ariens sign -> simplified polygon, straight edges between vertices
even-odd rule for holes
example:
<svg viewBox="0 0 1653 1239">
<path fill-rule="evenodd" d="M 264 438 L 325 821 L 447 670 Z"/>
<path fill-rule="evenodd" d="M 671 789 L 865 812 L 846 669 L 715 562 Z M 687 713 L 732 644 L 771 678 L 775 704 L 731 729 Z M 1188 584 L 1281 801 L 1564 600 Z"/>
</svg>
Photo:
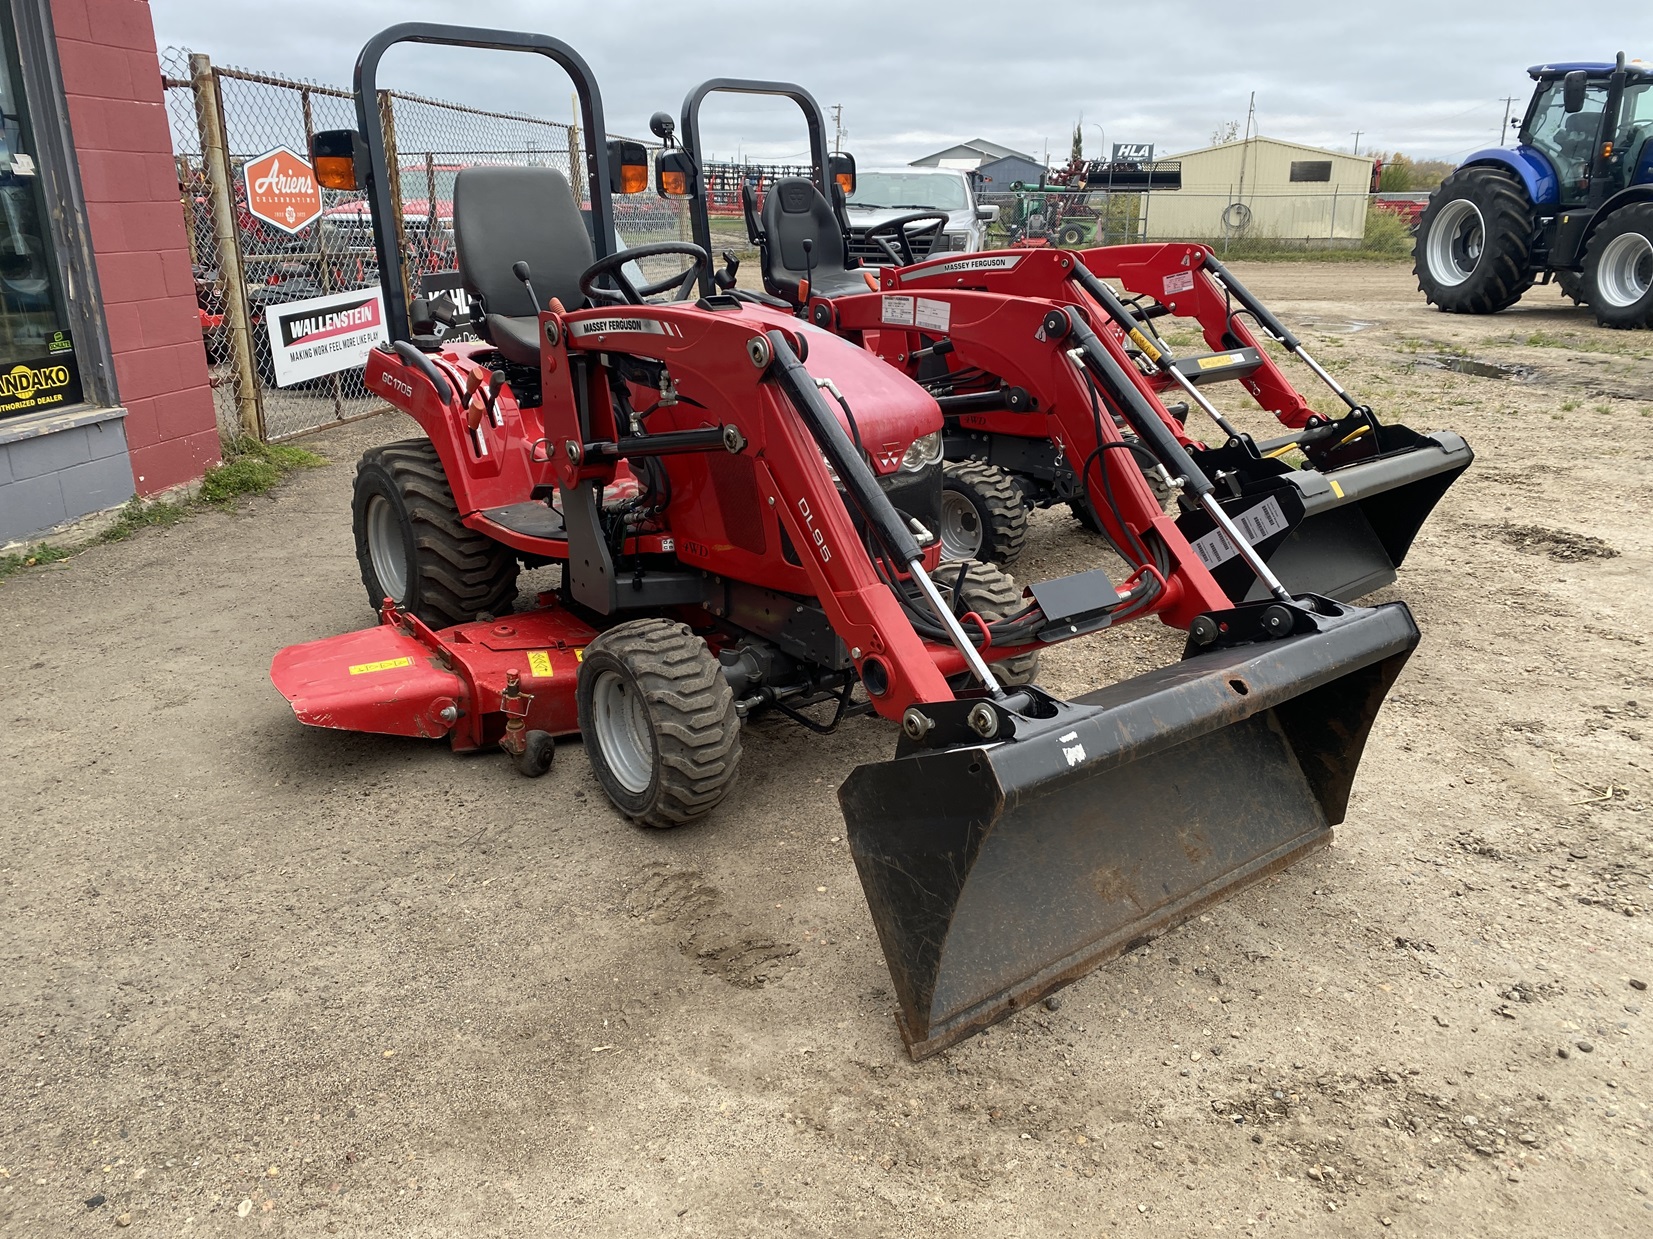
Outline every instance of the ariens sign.
<svg viewBox="0 0 1653 1239">
<path fill-rule="evenodd" d="M 321 193 L 311 164 L 300 155 L 286 147 L 280 147 L 247 161 L 242 170 L 247 207 L 250 214 L 290 234 L 299 232 L 319 217 L 322 211 Z"/>
</svg>

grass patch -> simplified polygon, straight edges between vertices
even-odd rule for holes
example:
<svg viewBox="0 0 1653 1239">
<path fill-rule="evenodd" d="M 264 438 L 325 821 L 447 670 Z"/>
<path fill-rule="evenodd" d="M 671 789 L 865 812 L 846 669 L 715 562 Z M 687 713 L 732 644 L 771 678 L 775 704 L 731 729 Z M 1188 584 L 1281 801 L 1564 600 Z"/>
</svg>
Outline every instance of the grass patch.
<svg viewBox="0 0 1653 1239">
<path fill-rule="evenodd" d="M 1310 241 L 1272 238 L 1237 238 L 1226 241 L 1206 241 L 1224 261 L 1238 260 L 1288 262 L 1400 262 L 1412 258 L 1414 240 L 1409 224 L 1400 215 L 1374 207 L 1368 207 L 1364 235 L 1358 244 L 1350 246 L 1319 246 Z"/>
<path fill-rule="evenodd" d="M 0 556 L 0 580 L 25 569 L 43 564 L 59 562 L 68 558 L 70 553 L 46 543 L 40 543 L 33 547 L 20 552 Z"/>
<path fill-rule="evenodd" d="M 262 442 L 243 436 L 225 446 L 222 463 L 206 471 L 198 497 L 177 501 L 148 501 L 135 497 L 120 508 L 113 522 L 97 536 L 96 542 L 111 543 L 125 540 L 143 529 L 174 526 L 195 511 L 210 508 L 225 510 L 241 497 L 268 493 L 287 473 L 328 463 L 324 457 L 303 448 Z M 71 552 L 43 543 L 29 550 L 0 557 L 0 579 L 41 564 L 59 562 L 70 558 Z"/>
</svg>

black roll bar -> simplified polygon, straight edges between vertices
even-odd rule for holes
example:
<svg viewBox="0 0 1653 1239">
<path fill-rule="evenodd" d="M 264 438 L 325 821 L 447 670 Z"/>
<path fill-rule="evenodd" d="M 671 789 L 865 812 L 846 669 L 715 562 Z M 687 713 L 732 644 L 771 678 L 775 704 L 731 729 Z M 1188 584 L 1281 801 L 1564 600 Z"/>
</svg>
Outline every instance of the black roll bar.
<svg viewBox="0 0 1653 1239">
<path fill-rule="evenodd" d="M 707 96 L 716 93 L 727 93 L 781 97 L 792 100 L 802 111 L 808 132 L 813 172 L 822 193 L 833 202 L 824 115 L 814 96 L 802 86 L 791 83 L 753 79 L 715 78 L 702 83 L 691 90 L 682 104 L 678 142 L 693 161 L 696 171 L 697 192 L 692 196 L 689 206 L 694 240 L 709 256 L 714 254 L 710 233 L 708 197 L 711 188 L 705 183 L 703 150 L 699 122 L 701 107 Z M 712 284 L 712 266 L 710 262 L 700 277 L 702 295 L 709 296 L 717 291 Z"/>
<path fill-rule="evenodd" d="M 378 99 L 378 68 L 383 54 L 395 44 L 414 43 L 534 53 L 551 59 L 570 75 L 579 103 L 585 138 L 584 154 L 592 211 L 594 257 L 601 258 L 616 252 L 611 191 L 606 170 L 606 129 L 599 87 L 587 62 L 567 43 L 546 35 L 414 22 L 391 26 L 372 37 L 362 49 L 355 68 L 354 85 L 358 127 L 365 140 L 370 160 L 367 188 L 390 337 L 393 341 L 410 339 L 407 298 L 395 225 L 395 213 Z"/>
</svg>

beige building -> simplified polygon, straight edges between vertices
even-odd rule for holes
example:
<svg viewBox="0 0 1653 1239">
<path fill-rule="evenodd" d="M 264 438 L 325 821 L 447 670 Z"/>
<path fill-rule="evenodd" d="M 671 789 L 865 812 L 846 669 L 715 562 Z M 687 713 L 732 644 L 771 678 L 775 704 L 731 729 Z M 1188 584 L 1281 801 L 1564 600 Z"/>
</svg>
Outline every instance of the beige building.
<svg viewBox="0 0 1653 1239">
<path fill-rule="evenodd" d="M 1181 162 L 1182 189 L 1146 195 L 1146 236 L 1155 239 L 1214 239 L 1226 236 L 1304 240 L 1359 240 L 1363 238 L 1373 159 L 1262 137 L 1211 146 L 1168 158 Z"/>
</svg>

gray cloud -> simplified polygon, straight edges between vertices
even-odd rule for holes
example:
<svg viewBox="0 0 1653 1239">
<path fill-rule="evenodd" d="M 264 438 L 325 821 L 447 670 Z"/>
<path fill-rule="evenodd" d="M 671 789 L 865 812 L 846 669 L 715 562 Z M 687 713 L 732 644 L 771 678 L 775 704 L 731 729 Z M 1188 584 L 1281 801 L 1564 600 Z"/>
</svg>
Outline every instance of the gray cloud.
<svg viewBox="0 0 1653 1239">
<path fill-rule="evenodd" d="M 1165 153 L 1198 147 L 1227 120 L 1244 122 L 1249 92 L 1256 91 L 1259 131 L 1272 136 L 1348 150 L 1361 130 L 1360 148 L 1453 159 L 1498 140 L 1506 96 L 1514 96 L 1517 115 L 1531 89 L 1524 68 L 1544 60 L 1609 59 L 1618 49 L 1653 60 L 1653 13 L 1644 2 L 1597 0 L 1588 10 L 1528 0 L 1466 4 L 1396 0 L 1380 5 L 1280 2 L 1251 6 L 1202 0 L 1038 6 L 958 0 L 927 6 L 851 0 L 800 6 L 705 0 L 699 3 L 485 3 L 288 0 L 280 6 L 225 4 L 220 0 L 151 0 L 158 40 L 210 54 L 216 62 L 348 85 L 356 52 L 371 33 L 397 21 L 461 22 L 554 34 L 577 47 L 599 77 L 611 131 L 642 134 L 653 110 L 677 111 L 688 88 L 707 76 L 793 78 L 826 105 L 842 104 L 847 145 L 866 164 L 905 161 L 961 139 L 982 136 L 1037 155 L 1064 156 L 1082 113 L 1088 154 L 1104 139 L 1154 142 Z M 418 49 L 399 50 L 387 64 L 386 83 L 458 101 L 567 119 L 570 113 L 568 82 L 513 56 Z M 799 152 L 805 145 L 796 115 L 780 104 L 708 107 L 708 143 L 717 154 L 771 158 Z"/>
</svg>

